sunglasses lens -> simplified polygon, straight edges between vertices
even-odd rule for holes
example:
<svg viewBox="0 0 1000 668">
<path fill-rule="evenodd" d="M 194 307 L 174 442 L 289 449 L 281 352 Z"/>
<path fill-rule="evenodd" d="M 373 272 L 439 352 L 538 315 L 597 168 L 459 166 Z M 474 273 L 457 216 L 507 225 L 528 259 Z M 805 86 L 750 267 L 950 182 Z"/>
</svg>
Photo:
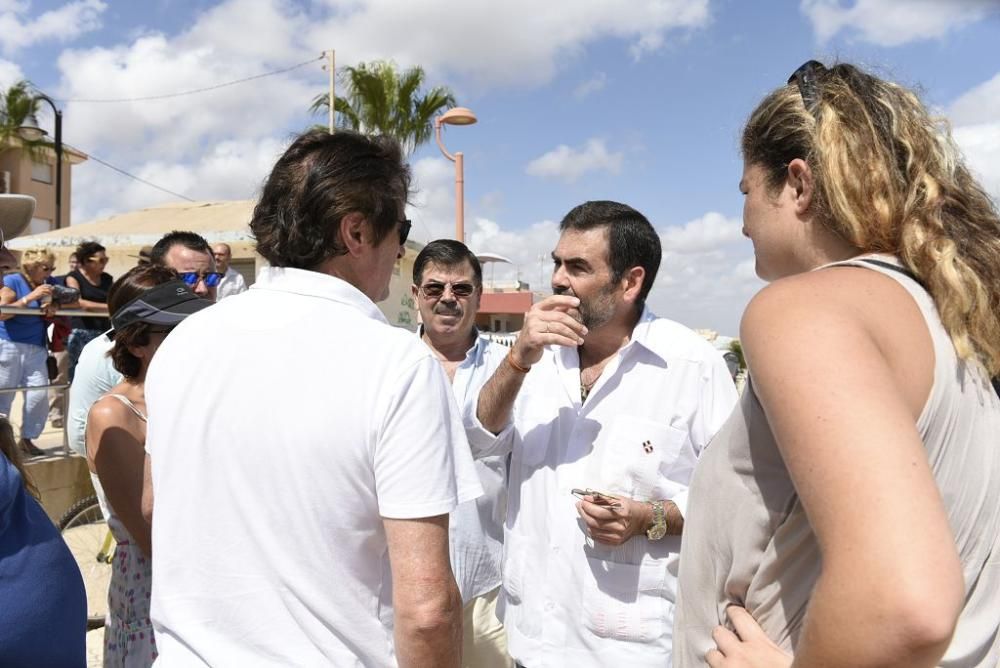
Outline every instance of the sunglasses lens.
<svg viewBox="0 0 1000 668">
<path fill-rule="evenodd" d="M 205 275 L 204 279 L 207 287 L 214 287 L 218 285 L 221 279 L 221 274 L 217 273 L 210 273 Z"/>
<path fill-rule="evenodd" d="M 431 297 L 438 297 L 442 295 L 444 290 L 444 286 L 440 284 L 428 284 L 423 287 L 423 291 L 426 296 Z"/>
<path fill-rule="evenodd" d="M 458 284 L 452 284 L 452 291 L 454 295 L 461 297 L 466 297 L 472 294 L 474 288 L 471 284 L 463 283 Z"/>
<path fill-rule="evenodd" d="M 199 279 L 199 275 L 195 272 L 187 272 L 180 275 L 182 279 L 187 285 L 192 286 L 196 285 Z"/>
</svg>

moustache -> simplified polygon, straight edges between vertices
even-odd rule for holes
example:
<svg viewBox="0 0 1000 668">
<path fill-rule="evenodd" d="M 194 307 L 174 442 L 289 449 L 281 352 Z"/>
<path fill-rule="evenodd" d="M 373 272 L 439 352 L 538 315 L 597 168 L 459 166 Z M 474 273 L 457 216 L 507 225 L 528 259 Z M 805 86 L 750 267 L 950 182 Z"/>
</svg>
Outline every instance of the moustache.
<svg viewBox="0 0 1000 668">
<path fill-rule="evenodd" d="M 434 313 L 439 315 L 460 316 L 462 315 L 462 310 L 459 308 L 451 308 L 449 307 L 439 306 L 434 309 Z"/>
</svg>

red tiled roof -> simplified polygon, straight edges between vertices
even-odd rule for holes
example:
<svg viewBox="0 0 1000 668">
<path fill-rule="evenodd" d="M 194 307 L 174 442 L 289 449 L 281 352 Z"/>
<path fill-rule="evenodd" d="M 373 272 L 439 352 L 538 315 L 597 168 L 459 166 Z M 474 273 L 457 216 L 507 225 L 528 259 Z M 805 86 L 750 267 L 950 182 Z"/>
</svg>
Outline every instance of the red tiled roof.
<svg viewBox="0 0 1000 668">
<path fill-rule="evenodd" d="M 530 309 L 533 301 L 533 293 L 524 291 L 518 292 L 490 293 L 482 293 L 480 304 L 479 313 L 494 314 L 521 314 Z"/>
</svg>

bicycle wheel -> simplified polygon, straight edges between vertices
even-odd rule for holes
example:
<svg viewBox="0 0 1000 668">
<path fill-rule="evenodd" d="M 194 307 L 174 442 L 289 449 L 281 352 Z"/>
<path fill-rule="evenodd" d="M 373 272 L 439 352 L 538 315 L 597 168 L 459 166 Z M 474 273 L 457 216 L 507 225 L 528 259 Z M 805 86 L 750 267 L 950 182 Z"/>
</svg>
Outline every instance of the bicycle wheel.
<svg viewBox="0 0 1000 668">
<path fill-rule="evenodd" d="M 114 542 L 106 521 L 102 513 L 96 496 L 90 496 L 75 503 L 63 516 L 58 525 L 62 536 L 80 569 L 86 589 L 88 610 L 88 630 L 99 628 L 104 625 L 108 606 L 108 591 L 112 573 Z"/>
</svg>

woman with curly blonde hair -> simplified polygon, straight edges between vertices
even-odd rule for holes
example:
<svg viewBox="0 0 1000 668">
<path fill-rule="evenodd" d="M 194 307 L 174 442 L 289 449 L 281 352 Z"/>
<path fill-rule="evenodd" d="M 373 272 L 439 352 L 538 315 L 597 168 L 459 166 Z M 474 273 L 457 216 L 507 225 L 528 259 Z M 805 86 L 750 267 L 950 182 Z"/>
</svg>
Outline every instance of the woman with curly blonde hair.
<svg viewBox="0 0 1000 668">
<path fill-rule="evenodd" d="M 758 276 L 772 282 L 753 299 L 742 319 L 741 337 L 751 375 L 740 406 L 702 456 L 692 482 L 682 548 L 674 639 L 675 665 L 747 666 L 826 665 L 865 666 L 997 666 L 1000 648 L 1000 401 L 989 380 L 1000 372 L 1000 219 L 988 196 L 969 173 L 949 135 L 910 90 L 843 63 L 829 68 L 810 60 L 759 104 L 742 132 L 744 232 L 753 242 Z"/>
<path fill-rule="evenodd" d="M 39 315 L 0 315 L 0 387 L 43 387 L 48 384 L 47 359 L 47 322 Z M 50 306 L 53 287 L 47 281 L 54 267 L 54 254 L 46 248 L 24 250 L 21 257 L 21 271 L 4 276 L 0 293 L 0 305 L 8 306 L 37 308 Z M 19 446 L 24 454 L 31 456 L 45 454 L 32 443 L 43 431 L 48 412 L 47 389 L 25 391 Z M 14 393 L 0 393 L 0 414 L 9 415 Z"/>
</svg>

